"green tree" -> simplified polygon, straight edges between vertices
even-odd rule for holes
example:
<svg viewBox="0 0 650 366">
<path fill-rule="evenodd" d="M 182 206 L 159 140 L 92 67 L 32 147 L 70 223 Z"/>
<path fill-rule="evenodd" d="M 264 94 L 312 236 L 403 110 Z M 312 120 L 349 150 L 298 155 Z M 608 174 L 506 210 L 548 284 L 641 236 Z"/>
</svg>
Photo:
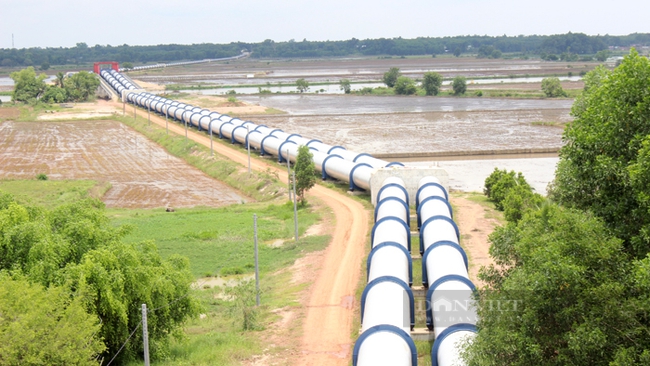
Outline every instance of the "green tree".
<svg viewBox="0 0 650 366">
<path fill-rule="evenodd" d="M 50 68 L 50 64 L 46 61 L 45 61 L 41 64 L 40 69 L 40 70 L 44 71 L 49 69 Z"/>
<path fill-rule="evenodd" d="M 12 280 L 6 273 L 0 273 L 0 364 L 9 365 L 99 365 L 98 357 L 106 349 L 98 334 L 100 326 L 97 316 L 85 313 L 81 298 L 71 298 L 59 287 L 44 288 L 37 284 L 33 284 L 23 279 Z"/>
<path fill-rule="evenodd" d="M 62 72 L 57 72 L 56 76 L 55 74 L 56 80 L 55 78 L 54 84 L 60 88 L 64 88 L 64 86 L 65 74 Z"/>
<path fill-rule="evenodd" d="M 307 81 L 303 78 L 296 80 L 297 90 L 301 93 L 303 93 L 309 90 L 309 85 Z"/>
<path fill-rule="evenodd" d="M 11 73 L 10 76 L 14 81 L 14 90 L 12 94 L 12 100 L 17 101 L 26 102 L 33 99 L 37 99 L 46 91 L 46 85 L 44 81 L 47 77 L 45 74 L 36 75 L 35 69 L 31 66 L 25 69 Z"/>
<path fill-rule="evenodd" d="M 133 64 L 130 62 L 125 62 L 121 64 L 121 67 L 125 69 L 131 69 L 133 68 Z"/>
<path fill-rule="evenodd" d="M 443 79 L 441 75 L 435 72 L 426 72 L 423 79 L 422 83 L 422 87 L 424 88 L 426 95 L 436 95 L 439 93 L 442 83 Z"/>
<path fill-rule="evenodd" d="M 80 71 L 65 79 L 64 82 L 64 87 L 68 96 L 68 101 L 79 102 L 88 100 L 93 96 L 100 83 L 100 82 L 96 74 L 84 71 Z"/>
<path fill-rule="evenodd" d="M 460 95 L 465 94 L 465 93 L 467 89 L 466 78 L 462 76 L 457 76 L 453 79 L 452 84 L 452 88 L 455 96 L 456 95 Z"/>
<path fill-rule="evenodd" d="M 650 142 L 650 61 L 633 50 L 624 59 L 620 66 L 612 71 L 607 71 L 601 68 L 587 74 L 585 90 L 575 103 L 572 112 L 575 120 L 565 129 L 555 181 L 550 192 L 552 198 L 565 205 L 591 211 L 601 218 L 617 237 L 624 239 L 627 251 L 638 258 L 645 256 L 650 250 L 650 207 L 647 202 L 649 162 L 647 156 Z"/>
<path fill-rule="evenodd" d="M 341 79 L 339 83 L 340 85 L 340 90 L 344 91 L 345 94 L 350 94 L 351 92 L 351 84 L 349 79 Z"/>
<path fill-rule="evenodd" d="M 6 195 L 0 193 L 0 271 L 9 271 L 13 274 L 22 275 L 31 282 L 47 287 L 61 287 L 67 299 L 78 299 L 88 313 L 102 320 L 99 336 L 106 346 L 105 357 L 114 355 L 141 320 L 140 305 L 145 302 L 151 310 L 149 314 L 149 332 L 153 357 L 165 355 L 169 335 L 178 330 L 183 321 L 197 313 L 196 301 L 189 294 L 192 279 L 187 258 L 174 256 L 163 261 L 153 243 L 125 244 L 121 240 L 130 228 L 113 228 L 104 212 L 101 201 L 89 199 L 47 210 L 19 205 Z M 121 360 L 138 357 L 141 350 L 142 338 L 133 338 L 120 355 Z"/>
<path fill-rule="evenodd" d="M 611 53 L 609 50 L 601 50 L 597 52 L 595 56 L 596 60 L 603 62 L 605 61 L 610 57 Z"/>
<path fill-rule="evenodd" d="M 496 167 L 493 172 L 486 178 L 484 185 L 484 193 L 488 198 L 488 199 L 494 203 L 497 210 L 503 211 L 505 208 L 504 202 L 510 191 L 515 187 L 519 186 L 532 193 L 532 189 L 525 179 L 521 172 L 517 173 L 514 171 L 501 170 Z"/>
<path fill-rule="evenodd" d="M 399 68 L 393 67 L 392 66 L 383 76 L 383 82 L 389 87 L 394 87 L 396 82 L 398 78 L 401 74 Z"/>
<path fill-rule="evenodd" d="M 461 46 L 459 46 L 454 49 L 453 54 L 456 57 L 460 57 L 461 53 L 462 55 L 463 50 Z"/>
<path fill-rule="evenodd" d="M 541 86 L 542 90 L 546 96 L 551 98 L 556 97 L 565 97 L 567 96 L 566 92 L 562 88 L 560 80 L 556 77 L 550 77 L 548 78 L 543 78 Z"/>
<path fill-rule="evenodd" d="M 296 192 L 302 205 L 306 202 L 304 195 L 306 191 L 310 189 L 315 185 L 317 177 L 313 156 L 308 147 L 303 145 L 298 148 L 298 154 L 295 166 Z"/>
<path fill-rule="evenodd" d="M 414 81 L 410 78 L 405 76 L 400 76 L 397 80 L 394 87 L 396 94 L 401 95 L 411 95 L 417 93 L 417 88 Z"/>
<path fill-rule="evenodd" d="M 479 277 L 488 285 L 480 290 L 478 298 L 479 331 L 472 344 L 468 346 L 464 355 L 469 365 L 581 365 L 644 364 L 650 357 L 650 338 L 646 336 L 650 330 L 647 312 L 650 307 L 648 294 L 650 258 L 632 263 L 622 252 L 621 240 L 613 237 L 602 221 L 590 214 L 547 203 L 539 210 L 525 215 L 520 221 L 498 228 L 490 237 L 490 252 L 496 264 L 481 270 Z"/>
</svg>

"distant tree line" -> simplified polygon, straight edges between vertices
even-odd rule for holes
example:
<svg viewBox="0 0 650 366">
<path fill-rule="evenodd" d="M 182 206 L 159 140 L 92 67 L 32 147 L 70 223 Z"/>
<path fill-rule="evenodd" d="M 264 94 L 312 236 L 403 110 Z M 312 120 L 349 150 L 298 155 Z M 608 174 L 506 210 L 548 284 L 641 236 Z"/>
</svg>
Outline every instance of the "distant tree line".
<svg viewBox="0 0 650 366">
<path fill-rule="evenodd" d="M 341 41 L 298 41 L 276 42 L 270 39 L 257 43 L 234 42 L 227 44 L 203 44 L 181 45 L 130 46 L 126 44 L 118 46 L 104 45 L 89 46 L 85 43 L 77 43 L 76 47 L 9 49 L 0 49 L 0 67 L 34 66 L 46 69 L 53 65 L 75 64 L 111 60 L 135 63 L 162 62 L 228 57 L 239 54 L 241 50 L 253 51 L 253 58 L 325 57 L 359 55 L 371 56 L 380 55 L 396 56 L 450 54 L 458 56 L 464 53 L 478 54 L 484 57 L 501 57 L 501 53 L 514 53 L 543 55 L 592 55 L 611 46 L 626 47 L 634 45 L 650 45 L 650 33 L 636 33 L 624 36 L 591 36 L 580 33 L 569 33 L 560 35 L 542 36 L 466 36 L 444 37 L 421 37 L 413 39 L 395 38 L 389 39 L 385 38 L 360 40 L 355 38 Z"/>
</svg>

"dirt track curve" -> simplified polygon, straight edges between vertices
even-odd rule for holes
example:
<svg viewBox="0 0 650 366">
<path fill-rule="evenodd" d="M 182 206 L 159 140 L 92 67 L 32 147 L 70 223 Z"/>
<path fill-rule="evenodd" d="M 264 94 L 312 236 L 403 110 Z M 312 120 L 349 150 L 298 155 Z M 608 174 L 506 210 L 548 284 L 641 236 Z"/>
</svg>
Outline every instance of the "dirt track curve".
<svg viewBox="0 0 650 366">
<path fill-rule="evenodd" d="M 359 279 L 369 223 L 369 214 L 360 203 L 344 195 L 316 184 L 307 194 L 313 196 L 323 201 L 333 212 L 335 219 L 332 240 L 326 250 L 322 265 L 317 273 L 309 294 L 300 348 L 299 364 L 312 366 L 323 365 L 348 365 L 350 361 L 351 343 L 351 331 L 355 305 L 354 296 Z M 219 144 L 214 144 L 214 151 L 245 166 L 249 163 L 247 154 Z M 283 173 L 287 170 L 252 158 L 251 168 L 262 172 L 270 169 L 278 172 L 281 180 L 287 183 Z M 203 134 L 188 129 L 188 138 L 209 148 L 211 139 Z M 186 132 L 183 126 L 170 122 L 169 130 L 183 136 Z M 165 126 L 165 119 L 151 113 L 151 121 L 163 127 Z M 147 111 L 137 110 L 140 116 L 147 118 Z M 121 103 L 112 102 L 116 108 L 122 109 Z"/>
</svg>

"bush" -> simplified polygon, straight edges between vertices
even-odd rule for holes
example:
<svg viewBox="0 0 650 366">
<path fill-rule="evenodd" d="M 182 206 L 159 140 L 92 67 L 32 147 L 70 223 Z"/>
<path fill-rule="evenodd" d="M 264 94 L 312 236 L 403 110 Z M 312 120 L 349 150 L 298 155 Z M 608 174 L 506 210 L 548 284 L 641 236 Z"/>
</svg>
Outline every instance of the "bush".
<svg viewBox="0 0 650 366">
<path fill-rule="evenodd" d="M 398 78 L 401 74 L 399 68 L 393 67 L 388 72 L 384 73 L 383 78 L 383 82 L 389 87 L 394 87 L 396 83 Z"/>
<path fill-rule="evenodd" d="M 547 97 L 565 97 L 567 96 L 566 92 L 562 89 L 560 81 L 557 77 L 551 77 L 549 78 L 543 78 L 541 86 L 542 90 Z"/>
<path fill-rule="evenodd" d="M 48 176 L 46 174 L 40 173 L 42 174 L 38 174 L 36 177 L 37 180 L 45 181 L 48 180 Z"/>
<path fill-rule="evenodd" d="M 516 173 L 513 171 L 507 172 L 507 170 L 500 170 L 497 168 L 486 178 L 485 183 L 484 193 L 490 201 L 492 201 L 497 209 L 502 211 L 505 209 L 504 202 L 510 190 L 518 186 L 522 187 L 526 190 L 532 193 L 532 189 L 521 173 Z"/>
<path fill-rule="evenodd" d="M 461 76 L 458 76 L 453 79 L 452 86 L 452 87 L 454 94 L 454 95 L 458 95 L 465 94 L 467 88 L 466 83 L 466 78 Z"/>
<path fill-rule="evenodd" d="M 424 89 L 426 95 L 436 95 L 439 93 L 441 85 L 443 80 L 442 75 L 434 72 L 428 72 L 424 74 L 424 78 L 422 82 L 422 86 Z"/>
<path fill-rule="evenodd" d="M 411 95 L 416 93 L 417 89 L 414 82 L 411 78 L 404 76 L 399 76 L 395 84 L 395 93 L 399 95 Z"/>
</svg>

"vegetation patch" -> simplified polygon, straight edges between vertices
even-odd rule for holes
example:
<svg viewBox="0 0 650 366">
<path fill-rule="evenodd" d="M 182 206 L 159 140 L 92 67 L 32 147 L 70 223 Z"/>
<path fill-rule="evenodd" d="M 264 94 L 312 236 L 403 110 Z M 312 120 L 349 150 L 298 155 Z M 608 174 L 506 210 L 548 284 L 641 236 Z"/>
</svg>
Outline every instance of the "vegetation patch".
<svg viewBox="0 0 650 366">
<path fill-rule="evenodd" d="M 86 198 L 91 197 L 100 199 L 111 187 L 110 183 L 106 182 L 99 182 L 92 180 L 44 180 L 37 179 L 33 180 L 0 180 L 0 190 L 4 191 L 13 195 L 15 200 L 22 204 L 34 205 L 52 208 L 60 205 L 73 203 Z"/>
</svg>

